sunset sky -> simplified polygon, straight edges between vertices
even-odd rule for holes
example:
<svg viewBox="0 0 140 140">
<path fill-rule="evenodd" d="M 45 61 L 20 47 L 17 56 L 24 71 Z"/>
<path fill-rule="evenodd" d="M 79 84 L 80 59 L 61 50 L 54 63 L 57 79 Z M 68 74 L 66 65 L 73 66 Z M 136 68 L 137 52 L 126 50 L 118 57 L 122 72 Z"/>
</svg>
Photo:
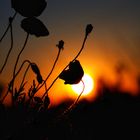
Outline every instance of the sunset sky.
<svg viewBox="0 0 140 140">
<path fill-rule="evenodd" d="M 110 80 L 115 79 L 115 66 L 119 63 L 123 63 L 127 66 L 126 79 L 128 85 L 134 85 L 135 81 L 135 77 L 140 73 L 140 1 L 138 0 L 70 0 L 47 0 L 48 4 L 47 7 L 42 14 L 38 17 L 46 26 L 50 32 L 50 35 L 47 37 L 37 38 L 34 36 L 30 36 L 29 40 L 20 60 L 20 64 L 23 60 L 28 59 L 37 63 L 44 78 L 51 69 L 51 67 L 56 57 L 58 49 L 55 47 L 59 40 L 64 40 L 65 44 L 64 49 L 61 54 L 58 63 L 54 72 L 52 76 L 49 81 L 49 84 L 72 59 L 77 53 L 81 47 L 84 36 L 85 30 L 86 25 L 90 23 L 94 26 L 94 30 L 89 36 L 87 42 L 83 51 L 78 59 L 79 59 L 83 67 L 85 72 L 91 75 L 96 80 L 99 76 L 103 76 Z M 18 15 L 13 23 L 14 41 L 14 48 L 4 72 L 0 76 L 0 80 L 6 83 L 11 79 L 14 64 L 16 57 L 24 42 L 26 34 L 20 27 L 20 23 L 23 18 L 21 15 Z M 14 10 L 10 8 L 11 6 L 10 0 L 0 0 L 0 36 L 3 33 L 8 23 L 8 18 L 14 14 Z M 9 47 L 10 47 L 10 39 L 9 32 L 0 45 L 0 66 L 2 66 L 5 57 Z M 64 93 L 68 91 L 69 86 L 64 86 L 62 80 L 58 80 L 50 92 L 57 92 L 56 94 L 63 96 L 71 96 Z M 34 75 L 31 71 L 27 77 L 33 81 Z"/>
</svg>

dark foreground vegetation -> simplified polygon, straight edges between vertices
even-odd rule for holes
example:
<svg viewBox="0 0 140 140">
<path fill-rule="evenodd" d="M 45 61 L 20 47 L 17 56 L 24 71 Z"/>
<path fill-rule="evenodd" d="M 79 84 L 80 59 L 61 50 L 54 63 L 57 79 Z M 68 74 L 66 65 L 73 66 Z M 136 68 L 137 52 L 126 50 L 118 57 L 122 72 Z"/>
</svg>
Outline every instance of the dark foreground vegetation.
<svg viewBox="0 0 140 140">
<path fill-rule="evenodd" d="M 1 103 L 0 108 L 0 140 L 50 140 L 64 139 L 67 140 L 76 140 L 76 139 L 80 140 L 113 139 L 127 139 L 129 138 L 134 140 L 140 138 L 139 130 L 140 122 L 140 95 L 133 96 L 129 93 L 122 92 L 116 89 L 110 88 L 104 85 L 98 92 L 98 96 L 99 95 L 95 101 L 89 103 L 89 102 L 83 99 L 79 103 L 75 108 L 66 114 L 62 114 L 68 107 L 68 106 L 73 103 L 69 100 L 63 103 L 56 107 L 45 110 L 36 111 L 35 107 L 31 107 L 27 109 L 25 104 L 20 104 L 22 105 L 9 108 L 5 108 Z"/>
</svg>

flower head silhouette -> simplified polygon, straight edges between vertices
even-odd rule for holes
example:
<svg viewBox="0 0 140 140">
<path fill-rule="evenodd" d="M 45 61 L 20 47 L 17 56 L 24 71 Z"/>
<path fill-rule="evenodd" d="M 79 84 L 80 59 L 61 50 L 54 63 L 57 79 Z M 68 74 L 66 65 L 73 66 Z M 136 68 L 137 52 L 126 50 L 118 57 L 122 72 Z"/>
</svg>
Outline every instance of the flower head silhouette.
<svg viewBox="0 0 140 140">
<path fill-rule="evenodd" d="M 59 74 L 59 78 L 64 80 L 65 81 L 64 84 L 76 84 L 80 82 L 84 74 L 84 73 L 83 69 L 79 61 L 77 60 L 73 61 L 75 62 L 70 62 L 69 67 L 67 70 L 62 71 L 60 75 Z"/>
<path fill-rule="evenodd" d="M 44 0 L 11 0 L 11 4 L 12 8 L 14 8 L 16 12 L 17 12 L 23 16 L 26 17 L 35 17 L 40 16 L 42 12 L 43 12 L 47 5 L 47 2 Z"/>
<path fill-rule="evenodd" d="M 65 41 L 61 40 L 60 39 L 59 44 L 55 45 L 61 50 L 62 49 L 63 51 L 64 47 L 64 42 Z"/>
<path fill-rule="evenodd" d="M 35 35 L 37 37 L 44 36 L 48 36 L 49 35 L 49 31 L 48 30 L 42 22 L 38 19 L 34 17 L 30 17 L 32 18 L 26 18 L 21 21 L 21 26 L 28 34 Z"/>
<path fill-rule="evenodd" d="M 90 34 L 92 32 L 93 28 L 92 24 L 87 24 L 86 29 L 86 36 Z"/>
</svg>

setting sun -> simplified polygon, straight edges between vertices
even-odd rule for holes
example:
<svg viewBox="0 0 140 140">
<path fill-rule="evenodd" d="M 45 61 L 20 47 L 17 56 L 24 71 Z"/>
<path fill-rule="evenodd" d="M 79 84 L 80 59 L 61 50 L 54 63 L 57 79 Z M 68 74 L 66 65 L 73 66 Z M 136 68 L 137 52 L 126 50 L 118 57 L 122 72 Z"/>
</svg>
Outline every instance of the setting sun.
<svg viewBox="0 0 140 140">
<path fill-rule="evenodd" d="M 82 79 L 85 85 L 85 88 L 82 95 L 87 95 L 93 90 L 94 86 L 94 82 L 91 76 L 87 74 L 85 74 Z M 76 94 L 80 94 L 81 93 L 83 89 L 83 85 L 82 81 L 78 84 L 72 85 L 72 89 Z"/>
</svg>

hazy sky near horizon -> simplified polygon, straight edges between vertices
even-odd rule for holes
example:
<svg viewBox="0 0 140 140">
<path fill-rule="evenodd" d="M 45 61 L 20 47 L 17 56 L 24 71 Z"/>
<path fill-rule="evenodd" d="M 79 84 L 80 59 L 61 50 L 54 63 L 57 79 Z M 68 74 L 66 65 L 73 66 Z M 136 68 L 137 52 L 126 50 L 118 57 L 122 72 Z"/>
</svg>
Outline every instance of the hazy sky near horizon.
<svg viewBox="0 0 140 140">
<path fill-rule="evenodd" d="M 28 45 L 23 54 L 21 59 L 29 59 L 39 64 L 41 70 L 44 75 L 48 72 L 54 60 L 57 53 L 57 50 L 55 46 L 62 38 L 65 42 L 65 48 L 59 60 L 58 68 L 56 68 L 56 72 L 61 70 L 73 57 L 77 53 L 81 46 L 84 35 L 84 29 L 87 23 L 91 23 L 95 27 L 94 30 L 89 37 L 87 41 L 85 49 L 79 58 L 85 70 L 91 74 L 96 75 L 102 74 L 103 75 L 108 76 L 111 71 L 113 71 L 114 66 L 119 62 L 125 63 L 129 68 L 132 74 L 140 72 L 140 0 L 58 0 L 47 0 L 48 4 L 47 7 L 41 16 L 37 17 L 46 25 L 50 32 L 50 36 L 41 38 L 37 38 L 32 35 L 29 39 Z M 20 21 L 24 18 L 21 16 L 19 14 L 13 24 L 14 32 L 14 40 L 15 47 L 10 57 L 10 61 L 7 65 L 6 70 L 12 70 L 10 64 L 14 62 L 16 54 L 18 53 L 25 39 L 25 33 L 20 27 Z M 14 11 L 15 10 L 11 9 L 10 0 L 0 0 L 0 35 L 3 33 L 5 28 L 8 23 L 8 17 L 14 15 Z M 7 50 L 10 45 L 7 40 L 11 37 L 8 34 L 0 45 L 0 66 L 1 66 L 5 56 Z M 3 77 L 11 75 L 4 72 Z"/>
</svg>

